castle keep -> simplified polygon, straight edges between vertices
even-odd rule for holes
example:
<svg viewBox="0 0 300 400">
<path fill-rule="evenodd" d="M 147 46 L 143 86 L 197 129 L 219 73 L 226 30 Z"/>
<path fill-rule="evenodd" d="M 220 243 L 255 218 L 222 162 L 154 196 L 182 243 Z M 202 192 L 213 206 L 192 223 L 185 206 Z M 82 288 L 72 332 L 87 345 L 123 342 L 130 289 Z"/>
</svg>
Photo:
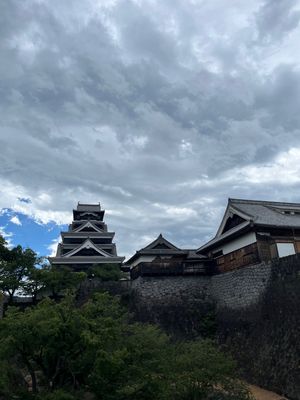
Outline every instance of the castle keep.
<svg viewBox="0 0 300 400">
<path fill-rule="evenodd" d="M 96 204 L 84 204 L 78 203 L 77 208 L 73 210 L 73 220 L 67 232 L 61 232 L 62 242 L 58 244 L 57 253 L 55 257 L 50 257 L 49 259 L 52 265 L 61 265 L 68 266 L 75 270 L 86 270 L 90 267 L 96 264 L 98 265 L 110 263 L 121 265 L 125 258 L 117 255 L 116 245 L 112 242 L 115 232 L 109 232 L 106 225 L 103 220 L 105 211 L 101 209 L 100 203 Z"/>
</svg>

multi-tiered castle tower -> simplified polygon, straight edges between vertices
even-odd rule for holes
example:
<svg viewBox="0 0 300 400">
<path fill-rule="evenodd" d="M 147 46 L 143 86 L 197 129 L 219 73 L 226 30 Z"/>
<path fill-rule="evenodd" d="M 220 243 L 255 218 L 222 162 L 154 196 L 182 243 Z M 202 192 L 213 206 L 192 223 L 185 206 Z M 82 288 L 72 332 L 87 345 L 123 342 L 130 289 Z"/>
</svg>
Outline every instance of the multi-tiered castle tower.
<svg viewBox="0 0 300 400">
<path fill-rule="evenodd" d="M 107 226 L 103 220 L 105 211 L 101 210 L 100 203 L 96 204 L 84 204 L 78 203 L 77 208 L 73 210 L 73 221 L 67 232 L 61 232 L 62 242 L 58 244 L 57 253 L 55 257 L 50 257 L 49 259 L 52 265 L 61 265 L 68 266 L 75 270 L 86 271 L 90 266 L 110 263 L 121 265 L 125 258 L 117 256 L 116 246 L 112 241 L 115 233 L 107 231 Z"/>
</svg>

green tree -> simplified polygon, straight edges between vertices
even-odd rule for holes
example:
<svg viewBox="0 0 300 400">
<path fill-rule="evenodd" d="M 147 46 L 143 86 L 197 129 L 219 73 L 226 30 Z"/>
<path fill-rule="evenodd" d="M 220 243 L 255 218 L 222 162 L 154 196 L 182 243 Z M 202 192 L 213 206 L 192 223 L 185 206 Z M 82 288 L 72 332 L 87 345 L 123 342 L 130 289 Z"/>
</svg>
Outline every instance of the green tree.
<svg viewBox="0 0 300 400">
<path fill-rule="evenodd" d="M 71 269 L 65 266 L 57 266 L 45 265 L 41 270 L 41 272 L 37 274 L 35 283 L 40 285 L 40 292 L 43 288 L 44 293 L 49 295 L 56 300 L 60 298 L 65 294 L 68 289 L 76 289 L 82 281 L 86 278 L 86 274 L 83 272 L 75 272 Z"/>
<path fill-rule="evenodd" d="M 0 359 L 25 375 L 30 375 L 34 397 L 39 390 L 39 399 L 62 399 L 83 398 L 83 392 L 93 393 L 99 400 L 148 400 L 152 399 L 171 400 L 185 400 L 211 399 L 242 400 L 247 399 L 247 393 L 236 381 L 234 371 L 234 363 L 216 349 L 212 342 L 194 342 L 178 344 L 171 342 L 168 336 L 154 326 L 128 323 L 128 315 L 116 299 L 103 292 L 79 308 L 75 307 L 73 296 L 68 296 L 58 303 L 49 299 L 45 299 L 37 305 L 23 312 L 11 306 L 4 319 L 0 321 Z M 15 384 L 15 392 L 23 390 L 22 384 Z M 9 382 L 3 383 L 7 386 Z"/>
<path fill-rule="evenodd" d="M 248 390 L 238 381 L 236 373 L 236 363 L 228 356 L 220 352 L 213 341 L 206 339 L 207 340 L 184 342 L 173 345 L 173 353 L 172 362 L 175 368 L 172 372 L 174 375 L 174 384 L 171 386 L 172 390 L 172 399 L 185 400 L 198 400 L 205 399 L 232 400 L 249 399 Z"/>
<path fill-rule="evenodd" d="M 107 263 L 108 264 L 96 264 L 89 268 L 88 273 L 88 277 L 91 278 L 97 278 L 103 281 L 117 281 L 121 279 L 123 275 L 122 271 L 121 271 L 119 266 L 120 265 Z"/>
<path fill-rule="evenodd" d="M 5 262 L 9 260 L 10 251 L 9 250 L 7 247 L 7 243 L 3 237 L 1 235 L 0 238 L 0 265 L 1 265 Z"/>
<path fill-rule="evenodd" d="M 23 249 L 22 246 L 16 246 L 10 250 L 4 251 L 3 256 L 1 260 L 0 267 L 0 288 L 3 292 L 9 296 L 10 304 L 13 300 L 13 297 L 18 290 L 21 290 L 27 277 L 34 268 L 37 261 L 37 256 L 35 252 L 29 248 Z"/>
<path fill-rule="evenodd" d="M 44 264 L 44 258 L 40 256 L 37 260 L 38 265 L 35 265 L 35 267 L 29 270 L 28 274 L 22 285 L 22 293 L 28 296 L 28 295 L 32 297 L 33 303 L 36 303 L 39 294 L 45 292 L 46 287 L 45 272 L 48 271 L 48 265 Z"/>
</svg>

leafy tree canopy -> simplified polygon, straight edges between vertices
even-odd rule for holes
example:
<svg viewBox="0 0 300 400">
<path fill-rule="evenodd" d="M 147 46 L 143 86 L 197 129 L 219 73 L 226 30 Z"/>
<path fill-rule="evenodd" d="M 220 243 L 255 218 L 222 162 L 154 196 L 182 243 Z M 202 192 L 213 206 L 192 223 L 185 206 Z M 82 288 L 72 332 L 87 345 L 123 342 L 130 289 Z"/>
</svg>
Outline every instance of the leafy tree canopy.
<svg viewBox="0 0 300 400">
<path fill-rule="evenodd" d="M 39 259 L 34 251 L 28 248 L 24 249 L 20 246 L 17 246 L 11 249 L 6 248 L 2 241 L 0 244 L 0 290 L 7 294 L 12 302 L 13 297 L 17 291 L 22 289 L 26 279 L 31 273 L 35 268 L 36 264 L 39 263 Z"/>
<path fill-rule="evenodd" d="M 160 399 L 165 400 L 210 399 L 243 400 L 248 398 L 248 394 L 235 378 L 234 365 L 231 359 L 219 352 L 211 341 L 172 343 L 167 335 L 154 326 L 128 322 L 128 316 L 117 299 L 105 293 L 100 294 L 80 308 L 76 307 L 72 296 L 67 296 L 59 303 L 47 298 L 37 305 L 22 312 L 11 306 L 4 319 L 0 321 L 0 360 L 10 365 L 10 376 L 6 375 L 0 381 L 0 393 L 6 396 L 14 380 L 14 394 L 25 400 L 25 395 L 37 399 L 62 400 L 81 399 L 89 395 L 91 399 L 112 400 L 145 400 Z M 26 382 L 30 382 L 32 393 L 28 394 Z"/>
<path fill-rule="evenodd" d="M 91 278 L 97 278 L 103 281 L 117 281 L 121 279 L 123 275 L 122 271 L 120 269 L 119 265 L 115 264 L 109 264 L 96 264 L 89 268 L 88 273 L 88 277 Z"/>
<path fill-rule="evenodd" d="M 50 266 L 44 257 L 38 257 L 36 253 L 29 248 L 24 249 L 22 246 L 17 246 L 11 249 L 7 248 L 5 240 L 0 235 L 0 290 L 9 297 L 10 303 L 13 304 L 13 299 L 16 294 L 31 296 L 35 303 L 39 294 L 45 295 L 49 295 L 55 299 L 57 299 L 64 294 L 67 289 L 77 288 L 80 283 L 86 278 L 86 274 L 82 272 L 75 272 L 64 266 Z"/>
<path fill-rule="evenodd" d="M 57 299 L 66 293 L 66 290 L 71 289 L 76 289 L 81 282 L 86 278 L 86 274 L 83 272 L 75 272 L 71 269 L 65 266 L 57 266 L 45 265 L 37 274 L 35 278 L 41 285 L 41 291 L 45 294 L 49 294 L 52 298 Z"/>
</svg>

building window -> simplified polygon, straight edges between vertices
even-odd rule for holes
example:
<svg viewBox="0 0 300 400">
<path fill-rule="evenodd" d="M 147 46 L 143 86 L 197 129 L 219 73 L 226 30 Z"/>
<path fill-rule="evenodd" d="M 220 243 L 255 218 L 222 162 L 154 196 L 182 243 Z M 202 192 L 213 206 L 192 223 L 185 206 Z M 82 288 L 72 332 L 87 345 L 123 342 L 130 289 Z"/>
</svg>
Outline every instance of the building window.
<svg viewBox="0 0 300 400">
<path fill-rule="evenodd" d="M 281 258 L 282 257 L 284 257 L 295 254 L 296 253 L 295 251 L 294 244 L 292 243 L 276 243 L 278 252 L 278 256 Z"/>
</svg>

